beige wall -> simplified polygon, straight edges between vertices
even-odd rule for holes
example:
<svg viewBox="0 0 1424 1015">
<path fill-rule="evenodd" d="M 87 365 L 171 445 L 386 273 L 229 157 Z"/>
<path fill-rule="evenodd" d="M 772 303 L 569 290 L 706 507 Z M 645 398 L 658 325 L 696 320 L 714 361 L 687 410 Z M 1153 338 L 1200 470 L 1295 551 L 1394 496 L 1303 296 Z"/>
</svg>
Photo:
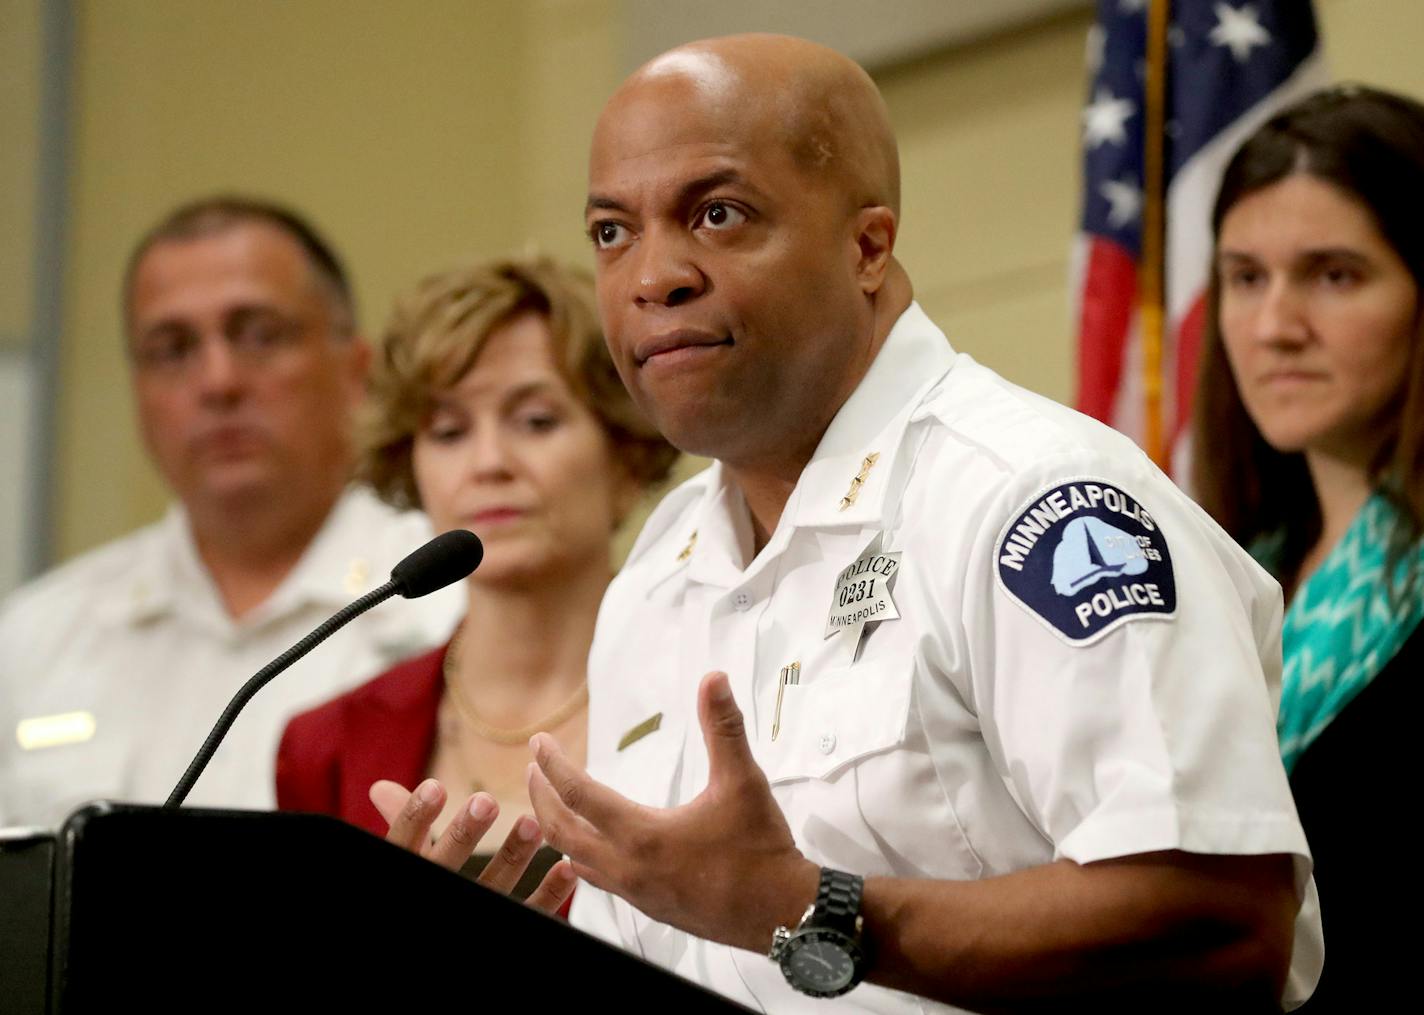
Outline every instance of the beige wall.
<svg viewBox="0 0 1424 1015">
<path fill-rule="evenodd" d="M 618 0 L 439 0 L 394 4 L 373 0 L 75 0 L 77 35 L 72 195 L 59 452 L 59 552 L 69 555 L 157 516 L 165 498 L 133 435 L 115 298 L 123 259 L 137 233 L 177 200 L 219 188 L 274 194 L 308 211 L 346 254 L 360 291 L 364 320 L 378 326 L 396 290 L 452 260 L 539 248 L 588 263 L 580 225 L 584 150 L 595 112 L 618 78 L 622 40 Z M 1061 400 L 1071 389 L 1071 341 L 1067 318 L 1066 255 L 1077 212 L 1077 141 L 1085 12 L 880 74 L 901 139 L 905 172 L 905 223 L 900 248 L 923 301 L 958 345 L 1020 382 Z M 1424 95 L 1424 23 L 1418 0 L 1322 0 L 1318 5 L 1334 73 Z"/>
<path fill-rule="evenodd" d="M 0 0 L 0 354 L 28 345 L 32 314 L 35 183 L 39 153 L 38 135 L 41 97 L 41 24 L 39 0 Z"/>
</svg>

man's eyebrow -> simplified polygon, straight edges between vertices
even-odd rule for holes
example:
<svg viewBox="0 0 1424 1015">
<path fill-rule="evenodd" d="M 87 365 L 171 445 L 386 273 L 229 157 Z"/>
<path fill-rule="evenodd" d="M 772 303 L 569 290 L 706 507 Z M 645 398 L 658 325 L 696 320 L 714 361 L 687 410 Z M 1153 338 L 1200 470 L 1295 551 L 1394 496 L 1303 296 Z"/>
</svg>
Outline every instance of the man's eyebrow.
<svg viewBox="0 0 1424 1015">
<path fill-rule="evenodd" d="M 678 189 L 676 201 L 677 205 L 685 205 L 701 194 L 718 187 L 733 184 L 751 186 L 739 170 L 730 167 L 713 171 L 685 183 Z M 586 213 L 596 210 L 608 210 L 626 213 L 630 210 L 616 199 L 597 194 L 590 194 L 587 200 L 585 209 Z"/>
<path fill-rule="evenodd" d="M 594 210 L 608 210 L 626 212 L 627 210 L 623 205 L 614 199 L 591 194 L 586 201 L 585 214 Z"/>
</svg>

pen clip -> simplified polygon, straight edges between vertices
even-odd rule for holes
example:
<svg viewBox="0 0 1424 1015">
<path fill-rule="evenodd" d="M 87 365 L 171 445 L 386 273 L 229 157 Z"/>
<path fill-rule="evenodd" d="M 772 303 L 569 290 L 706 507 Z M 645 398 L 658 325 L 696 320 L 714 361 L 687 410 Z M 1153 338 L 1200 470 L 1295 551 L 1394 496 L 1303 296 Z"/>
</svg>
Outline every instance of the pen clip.
<svg viewBox="0 0 1424 1015">
<path fill-rule="evenodd" d="M 781 720 L 781 712 L 785 687 L 789 684 L 799 684 L 800 666 L 799 661 L 795 661 L 781 668 L 778 683 L 777 696 L 771 733 L 771 738 L 774 742 L 779 735 Z"/>
</svg>

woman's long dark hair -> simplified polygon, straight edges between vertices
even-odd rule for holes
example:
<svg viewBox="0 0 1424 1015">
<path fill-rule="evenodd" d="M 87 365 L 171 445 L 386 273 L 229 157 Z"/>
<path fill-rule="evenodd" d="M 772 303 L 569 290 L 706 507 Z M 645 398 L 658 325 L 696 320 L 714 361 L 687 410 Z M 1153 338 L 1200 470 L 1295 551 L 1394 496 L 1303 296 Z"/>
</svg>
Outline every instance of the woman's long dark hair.
<svg viewBox="0 0 1424 1015">
<path fill-rule="evenodd" d="M 1362 86 L 1340 86 L 1310 96 L 1269 120 L 1238 150 L 1225 171 L 1211 218 L 1216 241 L 1225 215 L 1243 198 L 1301 172 L 1337 187 L 1369 211 L 1376 227 L 1413 275 L 1419 304 L 1424 305 L 1424 105 L 1402 96 Z M 1264 536 L 1281 536 L 1280 577 L 1289 587 L 1305 556 L 1321 536 L 1322 517 L 1303 454 L 1272 449 L 1247 413 L 1223 348 L 1219 318 L 1220 285 L 1214 258 L 1209 280 L 1202 349 L 1193 420 L 1192 479 L 1199 501 L 1233 538 L 1246 545 Z M 1403 389 L 1371 469 L 1371 480 L 1399 509 L 1403 522 L 1390 547 L 1391 565 L 1424 531 L 1424 313 L 1416 305 L 1415 332 Z"/>
</svg>

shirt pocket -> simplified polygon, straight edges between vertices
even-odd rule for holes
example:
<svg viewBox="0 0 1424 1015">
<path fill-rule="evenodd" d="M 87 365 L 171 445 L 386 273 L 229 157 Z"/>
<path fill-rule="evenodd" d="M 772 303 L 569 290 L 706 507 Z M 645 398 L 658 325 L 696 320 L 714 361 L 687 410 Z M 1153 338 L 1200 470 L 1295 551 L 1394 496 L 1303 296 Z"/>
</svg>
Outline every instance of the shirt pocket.
<svg viewBox="0 0 1424 1015">
<path fill-rule="evenodd" d="M 869 876 L 971 879 L 982 876 L 984 868 L 966 833 L 958 807 L 972 804 L 978 793 L 974 786 L 958 785 L 947 791 L 935 764 L 935 753 L 952 758 L 964 745 L 941 743 L 931 746 L 915 705 L 916 658 L 909 654 L 863 661 L 827 672 L 819 679 L 788 686 L 783 694 L 781 720 L 776 741 L 767 740 L 761 759 L 773 792 L 799 848 L 818 863 Z"/>
<path fill-rule="evenodd" d="M 895 749 L 904 741 L 908 724 L 913 682 L 913 661 L 903 658 L 860 663 L 832 670 L 808 682 L 787 685 L 783 690 L 776 738 L 766 740 L 764 768 L 773 786 L 801 780 L 832 780 L 845 769 L 866 757 Z"/>
</svg>

